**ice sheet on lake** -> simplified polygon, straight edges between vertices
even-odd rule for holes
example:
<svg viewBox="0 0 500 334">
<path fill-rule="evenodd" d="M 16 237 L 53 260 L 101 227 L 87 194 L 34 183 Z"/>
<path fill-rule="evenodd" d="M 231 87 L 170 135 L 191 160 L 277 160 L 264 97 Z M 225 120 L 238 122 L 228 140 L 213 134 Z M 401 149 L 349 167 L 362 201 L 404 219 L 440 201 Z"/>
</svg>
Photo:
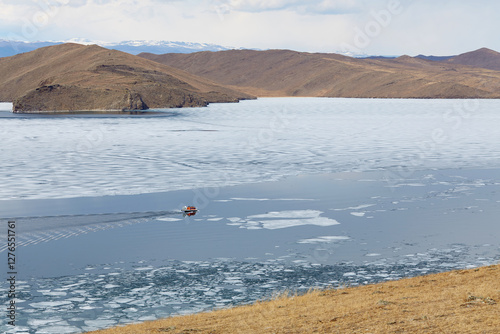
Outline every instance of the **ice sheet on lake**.
<svg viewBox="0 0 500 334">
<path fill-rule="evenodd" d="M 0 102 L 0 111 L 10 111 L 8 112 L 12 111 L 13 107 L 13 103 Z"/>
<path fill-rule="evenodd" d="M 330 226 L 341 224 L 339 222 L 333 219 L 325 217 L 321 217 L 322 211 L 316 210 L 286 210 L 288 211 L 270 212 L 263 214 L 251 215 L 244 219 L 235 217 L 233 218 L 227 218 L 232 222 L 227 225 L 237 226 L 248 229 L 268 229 L 272 230 L 305 225 Z"/>
<path fill-rule="evenodd" d="M 22 115 L 1 112 L 0 132 L 3 154 L 9 158 L 0 161 L 0 199 L 15 199 L 52 198 L 133 194 L 222 186 L 276 180 L 287 176 L 345 171 L 394 170 L 408 169 L 408 161 L 413 168 L 441 168 L 496 167 L 500 165 L 500 133 L 497 129 L 500 119 L 500 100 L 478 100 L 474 111 L 460 129 L 455 128 L 455 122 L 447 122 L 444 116 L 448 111 L 459 110 L 467 100 L 401 100 L 290 98 L 276 98 L 242 102 L 235 104 L 211 104 L 206 108 L 168 110 L 159 115 L 122 117 L 97 115 L 76 116 Z M 432 136 L 436 128 L 442 130 L 445 141 L 436 146 Z M 428 151 L 422 157 L 422 147 L 436 147 Z M 406 181 L 397 183 L 413 186 L 418 184 Z M 194 148 L 188 155 L 181 147 Z M 253 200 L 273 200 L 260 197 Z M 272 124 L 283 124 L 278 129 Z"/>
<path fill-rule="evenodd" d="M 341 241 L 349 240 L 350 238 L 346 236 L 318 236 L 320 237 L 299 240 L 297 243 L 304 244 L 312 244 L 331 243 Z"/>
</svg>

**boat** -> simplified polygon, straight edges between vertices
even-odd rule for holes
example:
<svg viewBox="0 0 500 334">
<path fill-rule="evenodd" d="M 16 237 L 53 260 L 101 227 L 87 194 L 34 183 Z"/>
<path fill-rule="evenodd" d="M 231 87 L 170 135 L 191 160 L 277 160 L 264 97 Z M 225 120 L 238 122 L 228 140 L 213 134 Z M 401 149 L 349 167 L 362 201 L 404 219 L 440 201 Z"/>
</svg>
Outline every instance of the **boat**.
<svg viewBox="0 0 500 334">
<path fill-rule="evenodd" d="M 184 206 L 181 210 L 185 216 L 193 216 L 197 213 L 198 209 L 196 207 L 192 206 Z"/>
<path fill-rule="evenodd" d="M 184 206 L 181 211 L 186 212 L 195 212 L 199 210 L 196 207 L 192 206 Z"/>
</svg>

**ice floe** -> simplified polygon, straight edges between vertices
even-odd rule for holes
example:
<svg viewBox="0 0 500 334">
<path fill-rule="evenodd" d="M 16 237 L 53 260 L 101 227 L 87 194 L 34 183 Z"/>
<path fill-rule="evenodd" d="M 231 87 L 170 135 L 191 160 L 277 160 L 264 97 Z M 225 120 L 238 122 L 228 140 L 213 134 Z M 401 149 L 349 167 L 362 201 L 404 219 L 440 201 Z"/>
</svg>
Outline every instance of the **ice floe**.
<svg viewBox="0 0 500 334">
<path fill-rule="evenodd" d="M 217 217 L 219 218 L 208 218 L 207 221 L 211 221 L 215 222 L 225 219 L 221 217 Z"/>
<path fill-rule="evenodd" d="M 339 208 L 333 209 L 331 210 L 338 211 L 357 210 L 359 210 L 374 206 L 377 204 L 360 204 L 362 205 L 354 206 L 355 207 Z"/>
<path fill-rule="evenodd" d="M 246 218 L 251 219 L 256 219 L 277 218 L 292 218 L 290 219 L 299 218 L 312 218 L 317 217 L 323 213 L 323 212 L 316 210 L 290 210 L 288 211 L 270 212 L 263 214 L 251 215 Z"/>
<path fill-rule="evenodd" d="M 327 243 L 331 243 L 341 241 L 349 240 L 350 238 L 346 236 L 318 236 L 320 237 L 305 239 L 298 240 L 297 243 L 304 244 L 314 244 Z"/>
<path fill-rule="evenodd" d="M 168 222 L 176 222 L 181 221 L 183 220 L 179 218 L 167 217 L 158 217 L 160 218 L 156 218 L 156 220 Z"/>
<path fill-rule="evenodd" d="M 226 225 L 237 226 L 250 230 L 255 229 L 268 229 L 273 230 L 305 225 L 328 226 L 338 225 L 340 223 L 334 219 L 320 216 L 324 212 L 317 210 L 288 210 L 284 211 L 275 211 L 266 213 L 247 216 L 245 219 L 235 217 L 227 219 L 231 222 Z"/>
</svg>

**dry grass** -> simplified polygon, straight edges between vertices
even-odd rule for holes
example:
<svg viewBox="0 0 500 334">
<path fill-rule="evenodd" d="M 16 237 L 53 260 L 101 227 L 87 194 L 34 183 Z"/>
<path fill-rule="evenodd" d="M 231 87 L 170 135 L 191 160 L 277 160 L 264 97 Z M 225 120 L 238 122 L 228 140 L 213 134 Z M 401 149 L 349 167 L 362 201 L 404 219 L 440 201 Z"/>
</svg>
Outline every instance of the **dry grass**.
<svg viewBox="0 0 500 334">
<path fill-rule="evenodd" d="M 189 334 L 254 333 L 380 333 L 500 333 L 500 265 L 468 270 L 462 270 L 359 287 L 336 290 L 314 291 L 302 296 L 279 296 L 270 301 L 256 303 L 252 305 L 187 316 L 182 316 L 95 332 L 100 334 L 151 333 Z"/>
</svg>

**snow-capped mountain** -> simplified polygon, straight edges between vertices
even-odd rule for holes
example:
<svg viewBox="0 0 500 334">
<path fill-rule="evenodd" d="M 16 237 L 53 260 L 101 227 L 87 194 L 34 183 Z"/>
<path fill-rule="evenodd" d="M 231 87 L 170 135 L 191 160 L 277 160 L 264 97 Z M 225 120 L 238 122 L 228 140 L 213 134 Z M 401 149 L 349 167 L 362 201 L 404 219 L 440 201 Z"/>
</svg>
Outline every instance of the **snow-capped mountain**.
<svg viewBox="0 0 500 334">
<path fill-rule="evenodd" d="M 82 39 L 74 39 L 64 41 L 48 41 L 30 42 L 18 41 L 0 40 L 0 57 L 12 56 L 16 54 L 32 51 L 38 48 L 70 42 L 81 44 L 96 44 L 106 48 L 113 49 L 136 55 L 142 52 L 147 52 L 156 54 L 173 53 L 189 53 L 203 51 L 222 51 L 230 48 L 213 44 L 185 42 L 161 41 L 134 40 L 115 43 L 93 41 Z"/>
<path fill-rule="evenodd" d="M 101 46 L 112 49 L 114 49 L 133 54 L 138 54 L 142 52 L 147 52 L 156 54 L 173 53 L 189 53 L 203 51 L 220 51 L 229 49 L 229 48 L 213 44 L 184 42 L 158 41 L 131 40 L 133 41 L 125 41 L 118 43 L 103 43 Z"/>
</svg>

